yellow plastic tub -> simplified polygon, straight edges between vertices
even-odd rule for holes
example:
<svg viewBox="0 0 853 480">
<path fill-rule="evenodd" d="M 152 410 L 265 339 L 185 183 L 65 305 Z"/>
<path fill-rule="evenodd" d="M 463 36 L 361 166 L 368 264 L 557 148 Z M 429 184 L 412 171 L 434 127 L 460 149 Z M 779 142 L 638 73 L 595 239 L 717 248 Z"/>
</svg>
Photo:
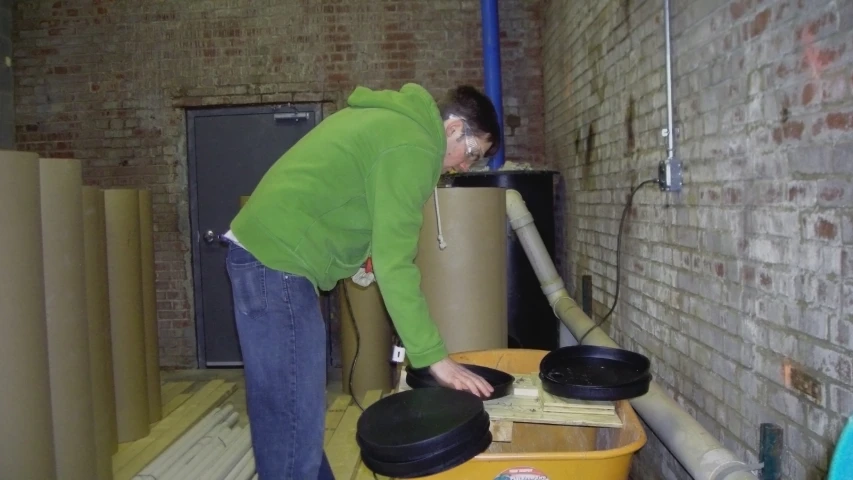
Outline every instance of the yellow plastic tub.
<svg viewBox="0 0 853 480">
<path fill-rule="evenodd" d="M 462 465 L 450 470 L 425 478 L 435 480 L 628 480 L 633 454 L 646 444 L 647 437 L 638 417 L 627 400 L 616 403 L 617 412 L 624 424 L 621 429 L 515 423 L 513 427 L 512 442 L 493 442 L 488 450 Z M 458 362 L 480 365 L 499 369 L 509 373 L 522 374 L 538 371 L 540 361 L 547 352 L 538 350 L 509 349 L 459 353 L 451 355 Z"/>
</svg>

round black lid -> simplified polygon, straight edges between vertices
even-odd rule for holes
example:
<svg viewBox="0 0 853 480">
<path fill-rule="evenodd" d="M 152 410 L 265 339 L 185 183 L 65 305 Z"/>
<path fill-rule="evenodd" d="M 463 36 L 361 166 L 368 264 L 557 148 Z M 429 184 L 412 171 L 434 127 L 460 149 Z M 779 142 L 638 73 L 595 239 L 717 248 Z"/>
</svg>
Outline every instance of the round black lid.
<svg viewBox="0 0 853 480">
<path fill-rule="evenodd" d="M 413 478 L 424 477 L 437 474 L 456 467 L 466 462 L 487 450 L 493 439 L 488 428 L 469 441 L 426 457 L 408 461 L 398 462 L 388 462 L 379 460 L 370 456 L 366 451 L 362 450 L 362 458 L 364 465 L 377 474 L 394 478 Z"/>
<path fill-rule="evenodd" d="M 436 448 L 434 440 L 438 437 L 448 438 L 448 442 L 455 443 L 463 436 L 458 430 L 471 430 L 470 434 L 479 429 L 484 411 L 483 401 L 471 393 L 443 388 L 423 388 L 398 393 L 385 397 L 367 408 L 360 417 L 357 426 L 357 437 L 362 448 L 370 451 L 393 452 L 397 449 L 408 450 L 412 456 L 422 456 L 417 447 Z"/>
<path fill-rule="evenodd" d="M 443 452 L 457 449 L 460 445 L 469 443 L 482 437 L 490 429 L 490 419 L 488 413 L 484 411 L 482 413 L 453 429 L 429 439 L 422 440 L 414 444 L 402 445 L 379 445 L 367 442 L 357 433 L 356 437 L 357 443 L 361 449 L 363 455 L 368 455 L 374 460 L 393 463 L 398 462 L 410 462 L 429 457 L 433 457 Z"/>
<path fill-rule="evenodd" d="M 651 381 L 650 362 L 648 358 L 640 354 L 626 350 L 599 346 L 582 345 L 560 348 L 545 355 L 540 363 L 540 378 L 542 382 L 543 390 L 554 395 L 570 398 L 589 400 L 618 400 L 632 398 L 645 394 Z"/>
<path fill-rule="evenodd" d="M 512 394 L 512 387 L 515 380 L 514 376 L 500 370 L 478 365 L 468 364 L 460 364 L 465 368 L 474 373 L 480 376 L 493 387 L 493 391 L 491 395 L 483 400 L 490 400 L 500 398 Z M 406 383 L 412 388 L 424 388 L 441 387 L 430 373 L 429 368 L 415 369 L 407 367 Z"/>
</svg>

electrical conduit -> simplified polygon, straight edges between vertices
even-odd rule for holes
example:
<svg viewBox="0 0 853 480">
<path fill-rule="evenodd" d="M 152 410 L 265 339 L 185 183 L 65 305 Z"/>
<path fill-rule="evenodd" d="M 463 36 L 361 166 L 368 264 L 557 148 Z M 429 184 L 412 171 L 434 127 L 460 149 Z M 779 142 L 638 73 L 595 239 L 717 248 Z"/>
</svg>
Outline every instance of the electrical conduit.
<svg viewBox="0 0 853 480">
<path fill-rule="evenodd" d="M 653 382 L 647 394 L 631 401 L 632 406 L 695 480 L 758 480 L 749 470 L 761 467 L 748 465 L 736 458 L 733 453 L 721 445 L 704 427 L 682 408 L 659 386 Z M 577 339 L 595 324 L 569 296 L 536 228 L 531 214 L 521 196 L 516 190 L 508 189 L 506 193 L 507 216 L 527 255 L 539 280 L 543 291 L 557 316 Z M 586 336 L 585 344 L 616 348 L 621 348 L 602 330 L 597 328 Z"/>
<path fill-rule="evenodd" d="M 490 98 L 495 107 L 501 131 L 501 136 L 503 139 L 503 125 L 504 121 L 502 95 L 500 40 L 500 35 L 498 9 L 498 0 L 481 0 L 482 41 L 484 72 L 484 83 L 486 95 Z M 488 163 L 489 170 L 498 170 L 503 166 L 505 159 L 504 141 L 500 148 Z"/>
</svg>

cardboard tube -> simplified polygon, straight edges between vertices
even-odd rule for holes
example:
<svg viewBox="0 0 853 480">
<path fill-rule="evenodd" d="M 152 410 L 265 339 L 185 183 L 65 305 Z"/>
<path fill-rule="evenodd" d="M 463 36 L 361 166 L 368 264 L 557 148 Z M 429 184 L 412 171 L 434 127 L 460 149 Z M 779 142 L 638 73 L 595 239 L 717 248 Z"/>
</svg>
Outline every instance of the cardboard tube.
<svg viewBox="0 0 853 480">
<path fill-rule="evenodd" d="M 107 248 L 109 293 L 113 362 L 117 423 L 117 437 L 120 444 L 146 437 L 150 431 L 143 308 L 140 244 L 139 195 L 136 189 L 110 189 L 104 191 Z"/>
<path fill-rule="evenodd" d="M 89 354 L 93 397 L 97 476 L 97 480 L 109 480 L 112 475 L 112 456 L 117 450 L 117 440 L 114 385 L 112 365 L 108 282 L 104 201 L 103 191 L 96 187 L 84 186 L 82 191 L 86 282 L 89 342 Z"/>
<path fill-rule="evenodd" d="M 139 197 L 140 241 L 141 261 L 143 311 L 145 334 L 146 367 L 149 413 L 149 423 L 158 422 L 162 417 L 160 364 L 159 363 L 159 345 L 156 294 L 153 232 L 153 209 L 151 192 L 147 190 L 139 190 Z"/>
<path fill-rule="evenodd" d="M 341 347 L 343 386 L 343 391 L 349 393 L 349 379 L 352 370 L 352 393 L 360 400 L 368 390 L 377 390 L 390 391 L 391 387 L 391 320 L 386 310 L 378 287 L 376 283 L 363 287 L 348 279 L 341 281 L 341 288 L 339 294 L 341 318 Z M 359 341 L 357 346 L 355 327 L 353 323 L 353 315 L 357 322 Z M 353 371 L 353 360 L 358 345 L 359 347 L 357 362 Z M 351 316 L 346 299 L 348 298 L 353 311 Z"/>
<path fill-rule="evenodd" d="M 8 234 L 3 237 L 4 252 L 0 257 L 0 359 L 0 380 L 3 386 L 0 402 L 0 470 L 5 479 L 56 479 L 53 439 L 45 304 L 40 195 L 39 160 L 37 154 L 0 150 L 0 224 Z"/>
<path fill-rule="evenodd" d="M 504 189 L 479 187 L 471 188 L 438 188 L 439 211 L 443 236 L 446 243 L 445 250 L 439 250 L 437 220 L 434 197 L 430 197 L 424 208 L 424 218 L 416 261 L 422 273 L 422 287 L 432 315 L 450 353 L 486 349 L 507 348 L 506 202 Z"/>
<path fill-rule="evenodd" d="M 40 184 L 44 283 L 56 469 L 58 478 L 73 480 L 90 480 L 96 477 L 95 468 L 96 458 L 92 386 L 90 365 L 84 249 L 82 193 L 82 166 L 79 160 L 41 158 L 40 163 Z"/>
</svg>

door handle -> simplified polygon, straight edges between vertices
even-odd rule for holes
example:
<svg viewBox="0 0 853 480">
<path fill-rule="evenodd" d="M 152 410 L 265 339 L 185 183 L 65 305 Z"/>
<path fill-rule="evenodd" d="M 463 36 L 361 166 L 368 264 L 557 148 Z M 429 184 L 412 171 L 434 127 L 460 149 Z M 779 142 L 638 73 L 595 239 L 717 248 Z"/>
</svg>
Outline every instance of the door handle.
<svg viewBox="0 0 853 480">
<path fill-rule="evenodd" d="M 220 243 L 224 243 L 224 240 L 222 236 L 213 232 L 212 230 L 208 230 L 208 231 L 204 233 L 202 237 L 204 241 L 208 244 L 213 244 L 218 241 Z"/>
</svg>

